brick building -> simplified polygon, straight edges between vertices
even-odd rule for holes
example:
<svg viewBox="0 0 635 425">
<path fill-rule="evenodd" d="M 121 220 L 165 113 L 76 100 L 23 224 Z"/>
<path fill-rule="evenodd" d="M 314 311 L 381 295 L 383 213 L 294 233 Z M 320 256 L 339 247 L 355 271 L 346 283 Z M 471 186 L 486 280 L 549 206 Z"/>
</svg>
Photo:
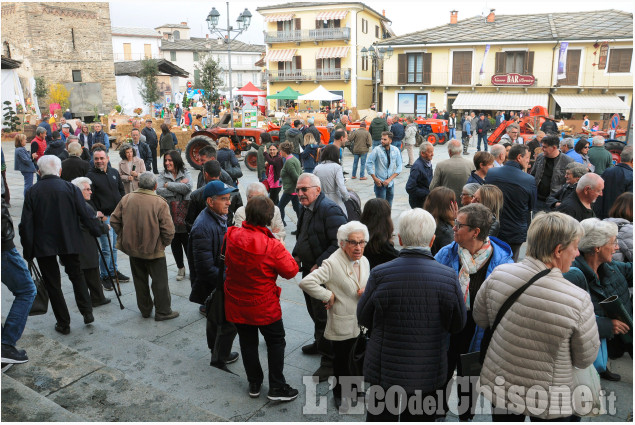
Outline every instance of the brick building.
<svg viewBox="0 0 635 425">
<path fill-rule="evenodd" d="M 117 103 L 109 5 L 105 2 L 85 3 L 3 2 L 1 7 L 2 25 L 2 54 L 7 57 L 23 61 L 18 73 L 24 87 L 29 87 L 28 81 L 33 77 L 44 77 L 46 84 L 63 83 L 71 94 L 71 109 L 76 116 L 93 116 L 95 106 L 102 113 L 106 113 Z M 40 107 L 44 103 L 40 99 Z"/>
</svg>

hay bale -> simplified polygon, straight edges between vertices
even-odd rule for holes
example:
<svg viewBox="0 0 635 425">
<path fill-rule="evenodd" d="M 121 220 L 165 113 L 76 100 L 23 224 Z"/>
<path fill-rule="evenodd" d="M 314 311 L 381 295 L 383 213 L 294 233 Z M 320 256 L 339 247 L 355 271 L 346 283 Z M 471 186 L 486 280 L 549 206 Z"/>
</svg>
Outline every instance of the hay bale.
<svg viewBox="0 0 635 425">
<path fill-rule="evenodd" d="M 121 136 L 128 137 L 130 134 L 133 127 L 131 124 L 125 123 L 127 124 L 118 124 L 116 128 L 116 134 L 120 135 Z"/>
<path fill-rule="evenodd" d="M 177 128 L 173 130 L 174 134 L 176 135 L 177 139 L 178 142 L 177 147 L 182 150 L 185 150 L 187 144 L 190 140 L 193 132 L 192 130 L 183 131 Z"/>
</svg>

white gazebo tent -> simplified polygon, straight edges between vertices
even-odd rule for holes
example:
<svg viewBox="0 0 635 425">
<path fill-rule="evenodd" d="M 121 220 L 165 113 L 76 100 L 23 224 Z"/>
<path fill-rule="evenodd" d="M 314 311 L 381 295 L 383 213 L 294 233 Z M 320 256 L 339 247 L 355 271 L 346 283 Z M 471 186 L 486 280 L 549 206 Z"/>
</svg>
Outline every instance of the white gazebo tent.
<svg viewBox="0 0 635 425">
<path fill-rule="evenodd" d="M 326 89 L 321 85 L 319 87 L 312 91 L 304 95 L 299 96 L 297 100 L 307 100 L 330 101 L 334 101 L 341 100 L 343 96 L 337 95 L 332 93 Z"/>
</svg>

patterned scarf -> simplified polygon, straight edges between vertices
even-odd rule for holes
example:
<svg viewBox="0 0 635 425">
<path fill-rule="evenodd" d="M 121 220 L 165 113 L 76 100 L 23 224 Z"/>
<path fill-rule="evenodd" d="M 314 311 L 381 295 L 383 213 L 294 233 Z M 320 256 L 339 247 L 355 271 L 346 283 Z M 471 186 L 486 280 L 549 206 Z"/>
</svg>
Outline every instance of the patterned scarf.
<svg viewBox="0 0 635 425">
<path fill-rule="evenodd" d="M 464 301 L 468 310 L 470 309 L 470 300 L 469 293 L 470 275 L 475 273 L 488 261 L 492 254 L 493 250 L 489 238 L 486 238 L 482 247 L 482 248 L 473 255 L 466 249 L 459 246 L 458 250 L 461 266 L 459 273 L 459 280 L 462 292 L 464 293 Z"/>
</svg>

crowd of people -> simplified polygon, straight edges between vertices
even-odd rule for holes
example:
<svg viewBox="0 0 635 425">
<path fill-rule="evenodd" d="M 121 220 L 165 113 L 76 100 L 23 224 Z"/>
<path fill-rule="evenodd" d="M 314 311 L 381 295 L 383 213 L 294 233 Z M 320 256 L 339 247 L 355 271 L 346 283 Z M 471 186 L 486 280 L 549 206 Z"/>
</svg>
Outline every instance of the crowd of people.
<svg viewBox="0 0 635 425">
<path fill-rule="evenodd" d="M 203 165 L 196 184 L 166 130 L 157 135 L 149 121 L 143 131 L 132 130 L 133 143 L 122 145 L 117 170 L 109 162 L 107 139 L 99 129 L 83 138 L 69 135 L 54 154 L 43 127 L 39 127 L 28 154 L 24 135 L 16 135 L 16 167 L 25 177 L 25 197 L 19 229 L 23 250 L 21 257 L 13 245 L 13 226 L 5 201 L 2 205 L 2 278 L 16 298 L 2 333 L 2 360 L 17 363 L 29 360 L 24 351 L 16 349 L 35 291 L 24 260 L 38 262 L 56 320 L 55 331 L 68 335 L 71 320 L 61 287 L 58 257 L 71 281 L 77 306 L 87 325 L 94 321 L 92 310 L 111 301 L 103 293 L 130 279 L 118 270 L 117 249 L 128 255 L 140 315 L 160 321 L 178 318 L 171 305 L 165 250 L 170 245 L 178 270 L 176 280 L 191 279 L 190 299 L 207 318 L 206 333 L 211 365 L 223 370 L 242 357 L 250 397 L 259 398 L 264 377 L 258 354 L 258 332 L 267 345 L 269 400 L 292 401 L 299 393 L 284 378 L 285 333 L 277 279 L 301 276 L 299 283 L 313 327 L 313 341 L 300 349 L 306 355 L 320 356 L 320 366 L 312 375 L 322 382 L 334 376 L 333 402 L 344 413 L 358 399 L 361 381 L 352 393 L 342 378 L 353 375 L 350 359 L 361 334 L 368 336 L 363 369 L 364 381 L 383 390 L 386 401 L 406 407 L 398 412 L 367 410 L 368 421 L 428 420 L 446 416 L 452 379 L 471 376 L 462 361 L 464 355 L 484 349 L 480 383 L 482 392 L 495 408 L 494 421 L 578 419 L 570 408 L 574 370 L 592 365 L 605 345 L 612 360 L 632 351 L 632 331 L 624 318 L 612 317 L 600 303 L 614 294 L 632 320 L 632 146 L 623 149 L 620 163 L 614 166 L 600 136 L 574 144 L 548 132 L 535 134 L 540 153 L 518 139 L 518 129 L 509 125 L 507 139 L 487 151 L 486 126 L 476 123 L 476 131 L 485 147 L 470 160 L 463 157 L 465 143 L 454 138 L 447 143 L 449 159 L 434 164 L 434 145 L 424 141 L 415 160 L 412 118 L 404 125 L 381 115 L 348 134 L 345 114 L 336 119 L 329 145 L 322 144 L 312 117 L 306 123 L 285 119 L 277 143 L 265 132 L 258 153 L 257 181 L 247 186 L 245 206 L 239 191 L 240 167 L 225 137 L 198 152 Z M 537 413 L 508 394 L 511 386 L 537 386 L 547 391 L 547 408 Z M 347 146 L 353 154 L 352 180 L 372 178 L 375 198 L 362 200 L 347 187 L 342 159 Z M 409 396 L 436 397 L 440 389 L 442 406 L 432 413 L 411 411 Z M 410 207 L 394 224 L 390 214 L 396 191 L 408 193 Z M 285 245 L 288 203 L 296 216 L 295 245 L 290 252 Z M 473 382 L 467 386 L 468 401 L 459 403 L 462 421 L 474 418 Z M 501 319 L 496 317 L 507 298 L 522 293 Z M 620 380 L 605 364 L 598 370 L 605 379 Z M 411 171 L 402 188 L 395 179 L 406 167 Z M 501 321 L 484 348 L 486 330 Z M 241 353 L 230 351 L 237 335 Z M 157 169 L 157 146 L 163 162 L 163 170 Z M 406 166 L 402 157 L 401 146 L 406 144 Z M 524 259 L 520 260 L 521 245 L 527 245 Z M 37 169 L 39 182 L 32 184 L 32 175 Z M 396 385 L 404 391 L 388 391 Z"/>
</svg>

